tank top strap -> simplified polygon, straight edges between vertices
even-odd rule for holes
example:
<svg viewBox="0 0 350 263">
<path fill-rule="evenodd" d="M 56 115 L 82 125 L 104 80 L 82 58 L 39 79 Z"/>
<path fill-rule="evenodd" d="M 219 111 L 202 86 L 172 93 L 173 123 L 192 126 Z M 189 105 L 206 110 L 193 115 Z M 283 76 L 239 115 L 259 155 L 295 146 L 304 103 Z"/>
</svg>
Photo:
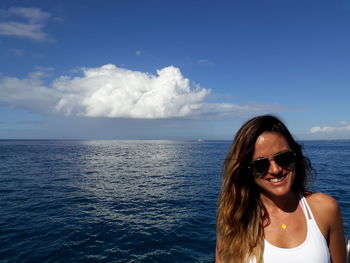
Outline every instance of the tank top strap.
<svg viewBox="0 0 350 263">
<path fill-rule="evenodd" d="M 301 195 L 300 198 L 300 200 L 301 206 L 303 210 L 306 217 L 306 219 L 310 220 L 314 220 L 314 216 L 313 215 L 310 207 L 307 202 L 305 197 Z"/>
</svg>

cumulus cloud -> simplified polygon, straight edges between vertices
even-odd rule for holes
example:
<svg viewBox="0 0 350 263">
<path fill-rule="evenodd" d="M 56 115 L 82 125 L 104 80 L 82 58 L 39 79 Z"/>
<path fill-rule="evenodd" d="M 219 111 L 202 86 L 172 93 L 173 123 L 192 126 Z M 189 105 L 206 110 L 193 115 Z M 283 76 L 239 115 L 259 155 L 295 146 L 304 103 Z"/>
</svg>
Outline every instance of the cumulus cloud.
<svg viewBox="0 0 350 263">
<path fill-rule="evenodd" d="M 14 36 L 33 39 L 36 40 L 49 40 L 48 35 L 43 31 L 46 21 L 52 16 L 48 13 L 43 11 L 39 8 L 12 7 L 7 10 L 0 9 L 0 35 Z"/>
<path fill-rule="evenodd" d="M 114 65 L 106 65 L 99 68 L 84 69 L 84 76 L 72 78 L 68 77 L 61 77 L 55 80 L 53 84 L 54 89 L 61 93 L 61 98 L 57 104 L 56 109 L 68 115 L 72 114 L 93 117 L 119 117 L 142 118 L 154 118 L 183 117 L 188 115 L 200 106 L 199 104 L 210 91 L 199 87 L 191 88 L 189 84 L 189 80 L 183 77 L 179 69 L 174 67 L 167 67 L 157 71 L 157 76 L 155 76 L 145 73 L 119 68 Z"/>
<path fill-rule="evenodd" d="M 55 79 L 49 85 L 45 86 L 42 79 L 45 75 L 41 72 L 32 73 L 23 79 L 0 76 L 0 102 L 20 107 L 44 110 L 48 112 L 54 112 L 74 116 L 122 118 L 160 119 L 169 118 L 182 118 L 204 116 L 215 116 L 222 115 L 237 116 L 275 112 L 286 110 L 283 106 L 276 104 L 269 104 L 253 103 L 242 105 L 227 103 L 208 103 L 205 99 L 210 93 L 209 89 L 202 88 L 198 85 L 191 85 L 190 80 L 184 77 L 178 68 L 171 66 L 158 70 L 156 75 L 125 69 L 111 64 L 96 68 L 83 68 L 81 76 L 62 76 Z"/>
<path fill-rule="evenodd" d="M 310 129 L 310 133 L 329 133 L 327 134 L 339 132 L 350 131 L 350 125 L 349 123 L 345 121 L 343 121 L 339 122 L 339 125 L 335 126 L 315 126 Z"/>
</svg>

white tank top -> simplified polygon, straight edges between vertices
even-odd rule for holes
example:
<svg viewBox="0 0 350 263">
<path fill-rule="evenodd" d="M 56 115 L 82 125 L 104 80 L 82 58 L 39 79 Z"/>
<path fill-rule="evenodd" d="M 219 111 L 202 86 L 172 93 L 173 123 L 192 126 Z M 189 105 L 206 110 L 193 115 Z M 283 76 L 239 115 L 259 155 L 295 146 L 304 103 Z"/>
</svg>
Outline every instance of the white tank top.
<svg viewBox="0 0 350 263">
<path fill-rule="evenodd" d="M 328 247 L 327 242 L 317 225 L 311 210 L 305 198 L 306 197 L 301 197 L 300 203 L 303 211 L 306 218 L 307 224 L 307 234 L 306 238 L 304 242 L 298 246 L 293 248 L 283 248 L 277 247 L 271 244 L 266 240 L 264 244 L 264 263 L 330 263 L 330 255 Z M 255 260 L 250 261 L 255 263 Z"/>
</svg>

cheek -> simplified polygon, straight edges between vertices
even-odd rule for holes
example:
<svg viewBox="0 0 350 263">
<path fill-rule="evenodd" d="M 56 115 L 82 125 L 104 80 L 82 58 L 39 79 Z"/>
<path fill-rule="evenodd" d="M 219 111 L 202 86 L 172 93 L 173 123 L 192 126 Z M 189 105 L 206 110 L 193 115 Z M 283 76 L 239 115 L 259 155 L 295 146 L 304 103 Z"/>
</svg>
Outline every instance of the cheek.
<svg viewBox="0 0 350 263">
<path fill-rule="evenodd" d="M 256 176 L 254 179 L 255 184 L 259 186 L 262 186 L 264 181 L 263 176 Z"/>
<path fill-rule="evenodd" d="M 291 169 L 288 169 L 288 173 L 289 172 L 291 176 L 291 181 L 293 185 L 295 178 L 295 173 L 296 175 L 295 170 L 295 165 L 294 165 L 289 168 Z"/>
<path fill-rule="evenodd" d="M 283 173 L 291 173 L 293 176 L 294 178 L 295 170 L 295 165 L 293 164 L 287 167 L 282 167 L 283 171 Z"/>
</svg>

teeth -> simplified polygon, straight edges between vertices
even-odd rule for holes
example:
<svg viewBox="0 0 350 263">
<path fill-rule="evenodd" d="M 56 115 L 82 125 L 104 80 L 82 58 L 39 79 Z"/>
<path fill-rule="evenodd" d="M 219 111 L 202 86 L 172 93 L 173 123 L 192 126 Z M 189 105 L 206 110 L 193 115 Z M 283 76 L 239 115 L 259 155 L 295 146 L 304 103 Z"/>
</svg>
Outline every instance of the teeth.
<svg viewBox="0 0 350 263">
<path fill-rule="evenodd" d="M 286 177 L 284 176 L 283 176 L 279 178 L 273 178 L 268 180 L 268 181 L 276 183 L 281 181 Z"/>
</svg>

